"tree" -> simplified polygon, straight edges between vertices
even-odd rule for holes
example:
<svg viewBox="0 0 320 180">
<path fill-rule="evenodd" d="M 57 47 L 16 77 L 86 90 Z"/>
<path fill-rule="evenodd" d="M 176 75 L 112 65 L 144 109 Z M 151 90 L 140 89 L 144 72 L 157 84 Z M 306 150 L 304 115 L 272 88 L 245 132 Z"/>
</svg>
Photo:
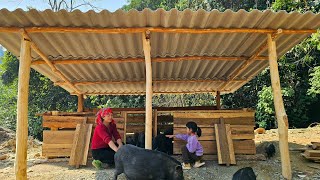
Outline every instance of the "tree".
<svg viewBox="0 0 320 180">
<path fill-rule="evenodd" d="M 72 11 L 83 6 L 86 6 L 94 10 L 99 10 L 99 8 L 93 5 L 90 1 L 84 0 L 47 0 L 48 5 L 50 6 L 51 10 L 56 11 L 60 11 L 58 10 L 64 9 L 71 12 Z"/>
</svg>

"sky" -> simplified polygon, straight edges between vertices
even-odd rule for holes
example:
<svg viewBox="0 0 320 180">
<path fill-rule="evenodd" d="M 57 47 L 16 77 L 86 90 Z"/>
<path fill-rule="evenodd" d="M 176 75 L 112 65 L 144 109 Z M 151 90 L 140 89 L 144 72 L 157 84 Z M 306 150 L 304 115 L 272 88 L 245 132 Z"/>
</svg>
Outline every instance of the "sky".
<svg viewBox="0 0 320 180">
<path fill-rule="evenodd" d="M 0 9 L 5 8 L 11 11 L 20 8 L 26 10 L 28 6 L 32 7 L 38 10 L 42 10 L 50 8 L 50 7 L 47 2 L 50 0 L 0 0 Z M 106 9 L 113 12 L 120 8 L 124 5 L 127 4 L 127 0 L 92 0 L 91 4 L 102 9 Z M 83 6 L 79 8 L 82 11 L 87 11 L 91 9 L 91 8 Z M 80 4 L 82 0 L 78 0 L 78 1 Z"/>
</svg>

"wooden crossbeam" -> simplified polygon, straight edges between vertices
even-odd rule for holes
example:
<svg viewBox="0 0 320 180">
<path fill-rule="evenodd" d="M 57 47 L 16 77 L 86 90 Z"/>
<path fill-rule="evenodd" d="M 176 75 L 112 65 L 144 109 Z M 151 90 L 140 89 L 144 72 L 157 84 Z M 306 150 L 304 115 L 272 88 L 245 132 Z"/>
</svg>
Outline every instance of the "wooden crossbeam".
<svg viewBox="0 0 320 180">
<path fill-rule="evenodd" d="M 147 31 L 151 32 L 162 33 L 190 33 L 195 34 L 216 33 L 257 33 L 264 34 L 275 33 L 278 31 L 274 29 L 269 29 L 247 28 L 173 28 L 153 27 L 131 28 L 94 28 L 72 27 L 25 27 L 25 30 L 29 33 L 87 33 L 96 33 L 113 34 L 136 33 L 142 33 Z M 307 34 L 316 33 L 316 30 L 312 29 L 283 29 L 283 34 Z M 0 32 L 17 33 L 21 27 L 0 27 Z"/>
<path fill-rule="evenodd" d="M 126 93 L 118 92 L 120 93 L 112 92 L 86 92 L 83 94 L 88 95 L 145 95 L 146 92 L 144 91 L 140 91 L 138 92 Z M 208 93 L 212 93 L 215 91 L 183 91 L 179 92 L 175 91 L 153 91 L 153 94 L 191 94 Z M 221 91 L 221 93 L 225 93 L 230 91 L 228 88 L 227 90 Z M 69 93 L 72 95 L 77 95 L 79 94 L 72 92 L 74 93 Z"/>
<path fill-rule="evenodd" d="M 256 52 L 241 65 L 234 73 L 229 76 L 228 81 L 223 84 L 223 85 L 219 87 L 219 89 L 223 89 L 227 87 L 231 82 L 232 81 L 248 67 L 253 63 L 255 58 L 259 56 L 259 54 L 268 48 L 268 43 L 267 41 L 261 45 Z M 279 35 L 283 33 L 283 31 L 282 30 L 278 30 L 277 33 L 272 34 L 272 39 L 274 39 L 278 37 Z"/>
<path fill-rule="evenodd" d="M 250 57 L 243 57 L 229 56 L 231 57 L 223 56 L 186 56 L 184 57 L 164 57 L 152 58 L 152 62 L 173 62 L 178 61 L 199 60 L 220 61 L 243 61 L 248 59 Z M 111 59 L 87 59 L 67 60 L 63 60 L 63 59 L 51 61 L 54 64 L 98 64 L 117 63 L 141 63 L 145 61 L 144 58 L 129 58 L 117 59 L 113 59 L 109 58 Z M 47 63 L 43 60 L 36 60 L 32 62 L 32 65 L 38 65 L 45 64 Z M 268 60 L 268 57 L 264 56 L 258 56 L 253 60 Z"/>
<path fill-rule="evenodd" d="M 61 79 L 65 81 L 67 85 L 73 89 L 76 93 L 81 94 L 80 90 L 79 90 L 69 81 L 65 75 L 58 70 L 55 66 L 47 57 L 32 40 L 28 34 L 23 28 L 22 31 L 22 36 L 26 39 L 30 40 L 31 46 L 34 51 L 42 58 L 55 74 L 59 76 Z"/>
<path fill-rule="evenodd" d="M 76 86 L 83 85 L 87 85 L 104 84 L 144 84 L 147 82 L 143 81 L 80 81 L 78 82 L 71 82 Z M 217 83 L 222 83 L 227 81 L 220 79 L 201 79 L 199 80 L 154 80 L 151 82 L 156 83 L 212 83 L 216 82 Z M 68 84 L 65 82 L 55 82 L 54 85 L 61 86 Z M 231 81 L 233 82 L 245 82 L 248 80 L 246 79 L 238 79 L 236 80 Z"/>
</svg>

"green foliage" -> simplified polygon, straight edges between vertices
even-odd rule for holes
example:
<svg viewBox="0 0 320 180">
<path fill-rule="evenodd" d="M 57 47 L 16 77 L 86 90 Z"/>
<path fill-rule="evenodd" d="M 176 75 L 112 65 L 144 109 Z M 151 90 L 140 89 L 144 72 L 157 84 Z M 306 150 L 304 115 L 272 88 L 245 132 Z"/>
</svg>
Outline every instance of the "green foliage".
<svg viewBox="0 0 320 180">
<path fill-rule="evenodd" d="M 4 85 L 9 85 L 13 83 L 18 75 L 19 62 L 17 58 L 11 53 L 7 51 L 4 54 L 3 58 L 2 56 L 2 63 L 0 68 L 1 78 Z"/>
<path fill-rule="evenodd" d="M 310 88 L 308 91 L 308 94 L 313 96 L 314 97 L 318 94 L 320 94 L 320 66 L 316 67 L 315 67 L 313 72 L 310 75 L 311 77 L 309 81 L 311 87 Z"/>
<path fill-rule="evenodd" d="M 274 104 L 273 99 L 272 88 L 269 86 L 264 86 L 260 92 L 258 94 L 258 103 L 256 107 L 256 113 L 255 118 L 256 116 L 256 121 L 259 125 L 261 127 L 268 129 L 272 128 L 276 126 L 276 121 Z M 289 88 L 284 88 L 282 89 L 282 93 L 284 100 L 285 100 L 292 97 L 294 94 L 293 89 Z"/>
</svg>

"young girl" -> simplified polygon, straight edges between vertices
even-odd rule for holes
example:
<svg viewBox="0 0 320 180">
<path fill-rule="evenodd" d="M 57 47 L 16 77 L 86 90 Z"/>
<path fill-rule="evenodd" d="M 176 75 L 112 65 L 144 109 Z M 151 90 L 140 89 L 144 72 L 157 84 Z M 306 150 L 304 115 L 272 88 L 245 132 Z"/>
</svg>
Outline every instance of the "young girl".
<svg viewBox="0 0 320 180">
<path fill-rule="evenodd" d="M 183 164 L 182 165 L 183 169 L 191 169 L 191 163 L 195 163 L 193 167 L 197 168 L 202 166 L 206 163 L 201 161 L 203 154 L 203 148 L 198 139 L 201 135 L 201 130 L 197 125 L 195 122 L 188 122 L 186 125 L 187 130 L 187 134 L 167 135 L 167 137 L 172 138 L 174 137 L 187 141 L 187 145 L 181 148 L 183 160 Z"/>
<path fill-rule="evenodd" d="M 96 125 L 92 139 L 91 145 L 93 160 L 92 165 L 99 169 L 102 167 L 102 163 L 106 163 L 110 165 L 114 164 L 114 157 L 115 153 L 122 145 L 122 141 L 118 131 L 117 130 L 115 122 L 112 118 L 113 116 L 112 110 L 109 108 L 102 108 L 104 109 L 100 109 L 96 116 Z M 111 139 L 113 139 L 117 142 L 112 142 L 114 141 Z"/>
</svg>

